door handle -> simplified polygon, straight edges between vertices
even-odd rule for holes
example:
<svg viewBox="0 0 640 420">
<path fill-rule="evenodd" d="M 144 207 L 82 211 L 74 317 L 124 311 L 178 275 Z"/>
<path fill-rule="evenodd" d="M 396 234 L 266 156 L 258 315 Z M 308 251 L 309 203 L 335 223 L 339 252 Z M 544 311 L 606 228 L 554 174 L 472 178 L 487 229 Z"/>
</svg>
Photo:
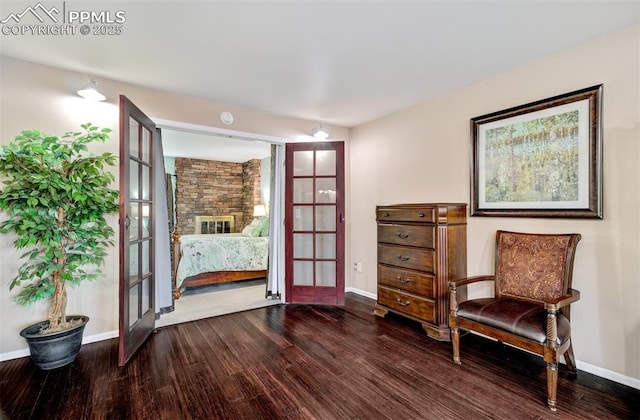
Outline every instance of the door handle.
<svg viewBox="0 0 640 420">
<path fill-rule="evenodd" d="M 339 217 L 339 223 L 342 223 L 340 224 L 344 223 L 345 219 L 343 214 L 340 214 Z"/>
<path fill-rule="evenodd" d="M 129 229 L 131 222 L 130 218 L 127 214 L 125 217 L 125 229 Z"/>
</svg>

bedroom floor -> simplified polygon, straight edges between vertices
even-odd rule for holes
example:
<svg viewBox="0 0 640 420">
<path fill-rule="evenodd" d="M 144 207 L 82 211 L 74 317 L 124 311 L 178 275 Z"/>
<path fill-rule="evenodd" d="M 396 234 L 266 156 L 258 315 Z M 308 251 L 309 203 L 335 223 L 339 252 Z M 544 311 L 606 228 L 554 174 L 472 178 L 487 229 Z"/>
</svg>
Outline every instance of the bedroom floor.
<svg viewBox="0 0 640 420">
<path fill-rule="evenodd" d="M 206 286 L 186 290 L 174 304 L 175 311 L 161 315 L 160 319 L 156 321 L 156 327 L 161 327 L 221 315 L 278 304 L 282 301 L 275 299 L 265 299 L 266 279 L 253 280 Z"/>
</svg>

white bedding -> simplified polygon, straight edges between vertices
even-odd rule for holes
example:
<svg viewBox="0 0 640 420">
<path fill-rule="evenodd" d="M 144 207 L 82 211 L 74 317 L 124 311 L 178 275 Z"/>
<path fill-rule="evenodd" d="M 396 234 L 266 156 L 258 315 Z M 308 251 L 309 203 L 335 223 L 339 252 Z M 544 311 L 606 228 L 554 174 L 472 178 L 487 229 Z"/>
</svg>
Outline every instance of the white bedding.
<svg viewBox="0 0 640 420">
<path fill-rule="evenodd" d="M 240 233 L 225 234 L 185 235 L 180 237 L 182 255 L 177 270 L 177 285 L 181 286 L 185 278 L 206 272 L 227 271 L 249 271 L 266 270 L 268 262 L 268 237 L 256 237 Z"/>
</svg>

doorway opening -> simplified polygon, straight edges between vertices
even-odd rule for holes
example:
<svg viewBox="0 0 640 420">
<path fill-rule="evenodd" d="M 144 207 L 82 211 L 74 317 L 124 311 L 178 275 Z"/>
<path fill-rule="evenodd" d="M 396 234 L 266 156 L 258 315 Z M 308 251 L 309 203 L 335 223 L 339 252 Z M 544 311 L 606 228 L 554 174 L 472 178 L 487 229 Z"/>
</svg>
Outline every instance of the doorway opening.
<svg viewBox="0 0 640 420">
<path fill-rule="evenodd" d="M 170 213 L 170 228 L 178 227 L 178 249 L 185 249 L 190 241 L 199 240 L 215 242 L 225 240 L 246 240 L 237 238 L 224 238 L 224 236 L 251 236 L 250 225 L 261 222 L 263 230 L 259 237 L 246 238 L 247 242 L 258 241 L 266 246 L 264 259 L 268 266 L 252 268 L 268 268 L 269 277 L 264 276 L 237 280 L 231 277 L 223 282 L 188 282 L 194 273 L 176 264 L 183 259 L 178 257 L 172 277 L 171 296 L 168 300 L 167 289 L 159 299 L 160 318 L 156 322 L 156 326 L 163 326 L 281 303 L 280 297 L 284 289 L 284 277 L 278 261 L 283 259 L 282 244 L 271 236 L 279 238 L 277 229 L 282 223 L 271 223 L 270 218 L 282 214 L 282 178 L 272 175 L 273 149 L 283 148 L 284 140 L 266 136 L 154 119 L 161 132 L 164 155 L 165 170 L 171 183 L 174 208 Z M 231 247 L 222 241 L 221 247 Z M 216 221 L 201 222 L 212 218 Z M 196 269 L 205 269 L 206 264 Z M 264 235 L 265 225 L 268 233 Z"/>
</svg>

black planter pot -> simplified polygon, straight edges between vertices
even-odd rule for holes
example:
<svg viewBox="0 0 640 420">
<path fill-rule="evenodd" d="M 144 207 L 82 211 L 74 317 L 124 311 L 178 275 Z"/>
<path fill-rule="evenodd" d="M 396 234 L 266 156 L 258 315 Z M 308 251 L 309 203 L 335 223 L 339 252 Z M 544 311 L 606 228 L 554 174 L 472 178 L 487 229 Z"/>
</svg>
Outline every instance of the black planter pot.
<svg viewBox="0 0 640 420">
<path fill-rule="evenodd" d="M 81 323 L 71 329 L 47 334 L 37 334 L 40 330 L 48 325 L 49 321 L 40 322 L 27 327 L 19 333 L 28 343 L 32 360 L 40 369 L 47 370 L 53 369 L 67 365 L 75 360 L 80 350 L 84 328 L 89 319 L 87 316 L 67 316 L 67 320 L 76 319 L 82 319 Z"/>
</svg>

